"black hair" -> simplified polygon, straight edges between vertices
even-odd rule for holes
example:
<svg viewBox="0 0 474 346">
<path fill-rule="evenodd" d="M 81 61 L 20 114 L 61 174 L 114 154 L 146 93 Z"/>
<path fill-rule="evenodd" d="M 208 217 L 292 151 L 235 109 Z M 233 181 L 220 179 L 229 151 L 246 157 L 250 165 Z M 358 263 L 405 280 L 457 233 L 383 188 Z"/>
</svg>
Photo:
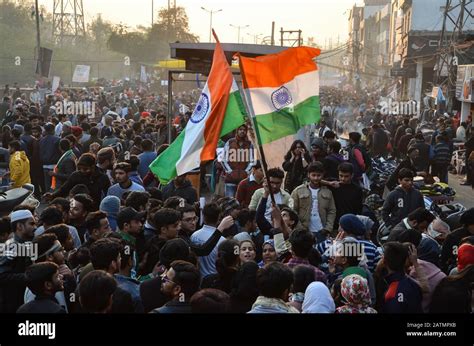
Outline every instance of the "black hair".
<svg viewBox="0 0 474 346">
<path fill-rule="evenodd" d="M 118 169 L 118 170 L 122 170 L 128 173 L 131 171 L 131 165 L 129 163 L 125 162 L 119 162 L 115 164 L 113 168 L 114 171 Z"/>
<path fill-rule="evenodd" d="M 428 222 L 428 224 L 432 222 L 435 218 L 433 214 L 428 210 L 423 207 L 421 207 L 416 209 L 409 214 L 408 215 L 408 219 L 411 221 L 415 221 L 418 223 L 424 222 L 424 221 Z"/>
<path fill-rule="evenodd" d="M 304 152 L 308 152 L 306 146 L 302 140 L 295 140 L 292 144 L 289 150 L 285 156 L 284 159 L 287 160 L 291 159 L 293 151 L 296 149 L 297 145 L 299 145 L 306 151 Z"/>
<path fill-rule="evenodd" d="M 227 280 L 225 279 L 230 275 L 232 276 L 236 271 L 229 268 L 236 267 L 239 262 L 239 252 L 240 246 L 238 241 L 233 239 L 228 239 L 221 242 L 218 247 L 216 262 L 215 261 L 217 271 L 223 282 Z M 232 282 L 227 282 L 230 284 Z M 231 287 L 226 287 L 229 289 Z"/>
<path fill-rule="evenodd" d="M 59 141 L 59 147 L 62 151 L 66 151 L 70 149 L 71 147 L 71 142 L 67 139 L 64 138 Z"/>
<path fill-rule="evenodd" d="M 257 273 L 260 267 L 254 262 L 250 261 L 242 264 L 234 277 L 231 292 L 231 296 L 232 312 L 238 312 L 245 313 L 251 310 L 252 306 L 259 294 L 256 282 Z"/>
<path fill-rule="evenodd" d="M 215 203 L 209 203 L 204 206 L 202 213 L 203 213 L 204 223 L 209 225 L 213 225 L 217 224 L 221 210 L 221 208 Z"/>
<path fill-rule="evenodd" d="M 86 122 L 82 122 L 80 125 L 80 126 L 83 130 L 84 131 L 86 132 L 90 130 L 91 128 L 90 124 Z"/>
<path fill-rule="evenodd" d="M 412 170 L 407 168 L 402 168 L 398 173 L 398 179 L 401 180 L 407 178 L 413 179 L 414 177 L 414 175 Z"/>
<path fill-rule="evenodd" d="M 137 170 L 140 163 L 140 160 L 137 155 L 130 155 L 130 159 L 126 161 L 130 164 L 131 168 L 131 171 L 135 171 Z"/>
<path fill-rule="evenodd" d="M 357 132 L 352 132 L 350 133 L 349 134 L 349 138 L 356 143 L 356 144 L 360 142 L 361 138 L 361 134 Z"/>
<path fill-rule="evenodd" d="M 191 297 L 190 301 L 192 313 L 199 313 L 203 314 L 216 313 L 220 314 L 224 313 L 228 313 L 230 309 L 230 296 L 226 293 L 218 289 L 211 288 L 207 288 L 201 290 L 197 292 Z"/>
<path fill-rule="evenodd" d="M 322 162 L 317 161 L 310 164 L 307 169 L 307 173 L 309 174 L 314 172 L 319 173 L 324 173 L 325 171 L 325 170 L 324 166 Z"/>
<path fill-rule="evenodd" d="M 329 148 L 331 152 L 335 153 L 339 153 L 341 149 L 341 143 L 337 141 L 332 141 L 334 142 L 329 143 L 328 148 Z"/>
<path fill-rule="evenodd" d="M 15 140 L 13 141 L 11 141 L 8 145 L 13 149 L 16 151 L 20 151 L 21 150 L 21 146 L 19 141 Z M 13 134 L 13 129 L 12 132 Z"/>
<path fill-rule="evenodd" d="M 388 242 L 384 244 L 384 262 L 387 267 L 393 271 L 398 272 L 403 272 L 405 265 L 406 260 L 408 257 L 408 247 L 398 242 Z"/>
<path fill-rule="evenodd" d="M 90 199 L 89 194 L 90 192 L 88 187 L 86 185 L 82 184 L 78 184 L 74 186 L 71 189 L 69 194 L 75 197 L 75 196 L 80 195 L 87 195 Z"/>
<path fill-rule="evenodd" d="M 267 171 L 267 175 L 268 179 L 272 177 L 273 178 L 281 179 L 283 180 L 285 174 L 283 170 L 277 167 L 276 168 L 272 168 Z"/>
<path fill-rule="evenodd" d="M 161 249 L 159 253 L 159 260 L 160 264 L 169 269 L 172 262 L 176 260 L 190 261 L 190 254 L 189 247 L 183 239 L 179 238 L 174 238 L 176 239 L 171 239 L 165 242 Z"/>
<path fill-rule="evenodd" d="M 184 295 L 184 299 L 187 301 L 199 290 L 200 282 L 201 281 L 200 272 L 194 265 L 188 262 L 181 260 L 177 260 L 172 262 L 170 267 L 174 270 L 175 274 L 173 281 L 177 284 L 181 286 L 181 291 Z"/>
<path fill-rule="evenodd" d="M 305 292 L 307 287 L 313 282 L 315 281 L 315 273 L 313 268 L 307 265 L 299 265 L 293 268 L 293 272 L 294 280 L 292 288 L 292 292 L 295 293 L 301 292 Z"/>
<path fill-rule="evenodd" d="M 93 137 L 97 137 L 99 133 L 99 129 L 96 127 L 92 127 L 89 132 L 92 138 Z"/>
<path fill-rule="evenodd" d="M 173 196 L 168 198 L 164 201 L 163 207 L 166 208 L 175 209 L 179 208 L 180 205 L 184 199 L 184 198 L 177 196 Z"/>
<path fill-rule="evenodd" d="M 195 207 L 191 205 L 186 203 L 183 207 L 178 207 L 176 210 L 181 213 L 181 217 L 183 217 L 184 213 L 195 212 L 196 214 L 196 210 Z"/>
<path fill-rule="evenodd" d="M 63 219 L 63 214 L 60 210 L 53 206 L 49 206 L 43 210 L 40 216 L 40 221 L 47 225 L 55 225 L 60 224 L 65 221 Z"/>
<path fill-rule="evenodd" d="M 284 206 L 286 207 L 281 208 L 281 212 L 285 211 L 286 212 L 288 213 L 291 221 L 294 221 L 294 226 L 296 226 L 299 222 L 299 217 L 297 213 L 292 209 L 288 207 Z"/>
<path fill-rule="evenodd" d="M 81 281 L 79 287 L 80 303 L 85 312 L 93 313 L 102 312 L 109 306 L 111 298 L 117 287 L 117 283 L 113 276 L 101 270 L 94 270 L 87 274 Z"/>
<path fill-rule="evenodd" d="M 290 234 L 289 241 L 291 244 L 291 248 L 294 253 L 297 257 L 303 258 L 307 258 L 311 250 L 314 245 L 314 237 L 312 233 L 306 230 L 295 230 Z"/>
<path fill-rule="evenodd" d="M 324 133 L 323 138 L 330 139 L 334 139 L 336 138 L 336 134 L 333 131 L 329 130 Z M 337 143 L 339 143 L 338 141 Z"/>
<path fill-rule="evenodd" d="M 396 238 L 397 241 L 403 244 L 404 243 L 410 243 L 414 245 L 416 247 L 418 247 L 422 239 L 422 236 L 420 232 L 416 230 L 412 229 L 409 229 L 402 231 Z"/>
<path fill-rule="evenodd" d="M 44 294 L 44 282 L 50 282 L 53 280 L 53 276 L 57 273 L 58 269 L 59 268 L 57 264 L 50 262 L 43 262 L 41 263 L 36 263 L 26 268 L 25 273 L 26 280 L 27 286 L 31 291 L 31 292 L 37 296 Z"/>
<path fill-rule="evenodd" d="M 94 229 L 98 229 L 101 227 L 100 222 L 102 220 L 106 218 L 107 218 L 107 214 L 101 211 L 95 211 L 97 212 L 92 212 L 87 215 L 85 222 L 86 227 L 91 235 Z"/>
<path fill-rule="evenodd" d="M 353 165 L 351 163 L 347 162 L 344 162 L 338 165 L 338 171 L 342 173 L 348 173 L 353 174 L 354 170 Z"/>
<path fill-rule="evenodd" d="M 65 198 L 61 197 L 57 197 L 50 202 L 50 206 L 59 205 L 61 206 L 64 212 L 69 212 L 70 208 L 70 201 Z"/>
<path fill-rule="evenodd" d="M 152 151 L 153 149 L 153 142 L 151 140 L 147 139 L 146 139 L 141 142 L 141 147 L 143 151 Z"/>
<path fill-rule="evenodd" d="M 260 294 L 261 295 L 268 298 L 281 298 L 283 294 L 286 290 L 289 290 L 293 282 L 293 274 L 291 270 L 285 265 L 281 263 L 277 262 L 273 262 L 258 270 L 256 280 L 258 289 Z"/>
<path fill-rule="evenodd" d="M 256 211 L 254 210 L 250 210 L 245 208 L 245 209 L 240 210 L 238 215 L 237 218 L 238 221 L 241 226 L 244 226 L 248 223 L 246 222 L 251 222 L 255 221 L 256 217 Z"/>
<path fill-rule="evenodd" d="M 153 223 L 157 230 L 157 232 L 160 232 L 162 227 L 166 227 L 180 221 L 181 217 L 180 213 L 173 209 L 167 208 L 163 208 L 161 209 L 160 209 L 154 214 L 153 219 Z"/>
<path fill-rule="evenodd" d="M 37 245 L 38 256 L 42 257 L 38 257 L 37 262 L 41 262 L 45 260 L 45 256 L 42 256 L 44 254 L 53 247 L 55 243 L 58 239 L 56 235 L 55 234 L 47 233 L 43 233 L 35 239 L 34 239 L 33 243 Z"/>
<path fill-rule="evenodd" d="M 64 245 L 64 244 L 71 235 L 70 234 L 69 229 L 67 225 L 62 223 L 60 224 L 56 224 L 47 229 L 44 234 L 54 234 L 62 245 Z"/>
<path fill-rule="evenodd" d="M 103 270 L 107 271 L 112 262 L 117 260 L 117 256 L 118 257 L 122 250 L 122 244 L 118 240 L 111 238 L 103 238 L 94 242 L 90 247 L 91 262 L 95 270 Z"/>
<path fill-rule="evenodd" d="M 86 210 L 87 212 L 91 212 L 93 209 L 94 202 L 90 196 L 86 194 L 80 193 L 74 195 L 73 199 L 82 204 L 85 211 Z M 75 187 L 79 186 L 80 185 L 76 185 Z"/>
<path fill-rule="evenodd" d="M 126 197 L 125 202 L 125 206 L 128 207 L 132 207 L 136 209 L 137 210 L 145 209 L 147 204 L 150 197 L 150 196 L 147 192 L 141 191 L 133 191 Z"/>
</svg>

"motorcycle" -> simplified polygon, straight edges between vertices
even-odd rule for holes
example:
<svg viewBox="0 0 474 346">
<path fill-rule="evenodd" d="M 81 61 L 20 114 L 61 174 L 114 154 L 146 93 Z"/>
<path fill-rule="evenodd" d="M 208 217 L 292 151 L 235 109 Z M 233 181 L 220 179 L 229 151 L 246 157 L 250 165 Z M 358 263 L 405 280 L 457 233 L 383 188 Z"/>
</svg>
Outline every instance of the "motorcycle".
<svg viewBox="0 0 474 346">
<path fill-rule="evenodd" d="M 425 208 L 431 212 L 435 218 L 439 218 L 447 224 L 449 225 L 451 231 L 461 227 L 460 219 L 461 215 L 468 209 L 460 203 L 455 203 L 440 205 L 438 205 L 432 201 L 429 197 L 425 196 L 424 197 Z M 391 227 L 386 226 L 382 220 L 380 226 L 377 232 L 377 240 L 380 245 L 383 245 L 387 240 L 389 236 L 391 231 Z"/>
<path fill-rule="evenodd" d="M 13 210 L 17 206 L 23 204 L 27 204 L 35 207 L 35 208 L 39 206 L 40 202 L 34 197 L 34 186 L 31 184 L 26 184 L 19 188 L 15 188 L 7 190 L 6 191 L 7 187 L 1 187 L 5 189 L 0 193 L 0 217 L 8 216 Z"/>
</svg>

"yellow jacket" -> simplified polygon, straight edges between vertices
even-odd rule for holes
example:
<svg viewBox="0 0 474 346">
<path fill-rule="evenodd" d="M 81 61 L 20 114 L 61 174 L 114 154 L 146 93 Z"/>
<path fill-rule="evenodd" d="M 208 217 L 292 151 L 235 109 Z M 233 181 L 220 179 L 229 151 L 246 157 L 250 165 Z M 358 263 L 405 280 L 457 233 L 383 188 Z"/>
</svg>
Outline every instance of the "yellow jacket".
<svg viewBox="0 0 474 346">
<path fill-rule="evenodd" d="M 15 188 L 23 186 L 24 184 L 31 183 L 30 174 L 30 163 L 24 151 L 16 151 L 10 158 L 9 168 L 10 170 L 10 178 L 13 182 L 13 187 Z"/>
</svg>

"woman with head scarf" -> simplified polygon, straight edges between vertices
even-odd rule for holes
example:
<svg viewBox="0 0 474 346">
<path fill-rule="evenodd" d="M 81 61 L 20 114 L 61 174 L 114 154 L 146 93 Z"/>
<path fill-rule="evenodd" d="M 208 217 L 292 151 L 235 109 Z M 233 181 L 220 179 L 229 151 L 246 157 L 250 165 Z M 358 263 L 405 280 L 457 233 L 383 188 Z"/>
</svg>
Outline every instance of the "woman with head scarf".
<svg viewBox="0 0 474 346">
<path fill-rule="evenodd" d="M 268 239 L 270 240 L 265 241 L 263 245 L 262 257 L 262 261 L 257 264 L 260 268 L 264 266 L 269 263 L 274 262 L 278 260 L 278 256 L 276 252 L 274 241 L 273 239 Z"/>
<path fill-rule="evenodd" d="M 305 292 L 304 298 L 302 306 L 302 313 L 335 313 L 335 304 L 330 292 L 327 286 L 319 281 L 317 282 L 315 281 L 308 286 Z"/>
<path fill-rule="evenodd" d="M 371 302 L 369 287 L 366 279 L 361 276 L 356 274 L 346 276 L 342 281 L 341 286 L 341 294 L 345 301 L 345 305 L 342 306 L 336 309 L 336 313 L 349 313 L 353 314 L 360 313 L 377 313 L 377 311 L 370 306 Z"/>
</svg>

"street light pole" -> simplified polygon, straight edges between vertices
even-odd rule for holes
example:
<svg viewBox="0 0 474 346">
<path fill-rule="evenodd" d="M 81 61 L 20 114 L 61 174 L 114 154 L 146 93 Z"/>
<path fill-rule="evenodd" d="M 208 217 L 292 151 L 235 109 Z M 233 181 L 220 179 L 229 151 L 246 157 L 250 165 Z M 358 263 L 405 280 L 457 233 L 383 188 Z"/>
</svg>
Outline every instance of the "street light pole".
<svg viewBox="0 0 474 346">
<path fill-rule="evenodd" d="M 240 43 L 240 32 L 241 28 L 246 28 L 250 26 L 248 25 L 239 26 L 231 24 L 230 24 L 230 26 L 238 29 L 238 43 Z"/>
<path fill-rule="evenodd" d="M 210 18 L 209 35 L 209 42 L 212 42 L 212 22 L 213 14 L 216 13 L 223 11 L 221 10 L 223 9 L 215 10 L 209 10 L 201 6 L 201 9 L 209 13 L 210 14 Z"/>
</svg>

